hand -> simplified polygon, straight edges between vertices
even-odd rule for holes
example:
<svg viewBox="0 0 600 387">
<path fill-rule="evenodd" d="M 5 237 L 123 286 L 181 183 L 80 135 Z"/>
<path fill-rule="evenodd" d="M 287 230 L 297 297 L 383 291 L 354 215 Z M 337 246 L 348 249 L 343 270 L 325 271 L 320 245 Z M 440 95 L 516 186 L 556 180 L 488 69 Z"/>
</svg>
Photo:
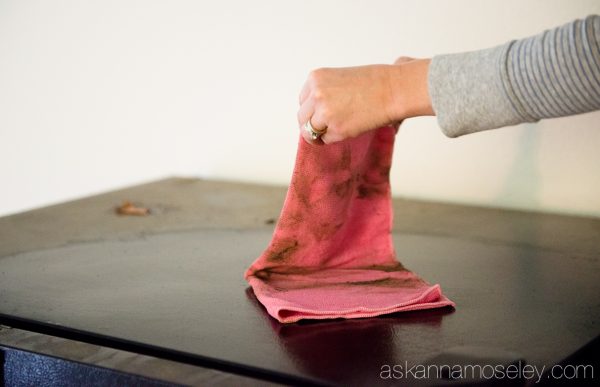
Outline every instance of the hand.
<svg viewBox="0 0 600 387">
<path fill-rule="evenodd" d="M 417 115 L 433 114 L 427 91 L 427 73 L 429 60 L 415 60 L 403 57 L 397 60 L 394 65 L 374 65 L 345 68 L 322 68 L 311 72 L 300 94 L 300 108 L 298 112 L 298 122 L 304 139 L 311 143 L 330 143 L 357 136 L 366 131 L 402 121 L 403 119 Z M 304 127 L 308 119 L 315 131 L 324 132 L 319 140 L 313 141 Z"/>
</svg>

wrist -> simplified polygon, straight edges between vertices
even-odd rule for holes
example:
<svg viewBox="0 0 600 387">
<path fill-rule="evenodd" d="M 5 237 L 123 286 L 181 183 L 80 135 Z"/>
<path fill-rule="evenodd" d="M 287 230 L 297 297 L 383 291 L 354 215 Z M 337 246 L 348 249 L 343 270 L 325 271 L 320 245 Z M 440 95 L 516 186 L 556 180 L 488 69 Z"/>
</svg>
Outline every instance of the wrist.
<svg viewBox="0 0 600 387">
<path fill-rule="evenodd" d="M 418 59 L 390 66 L 390 75 L 391 103 L 392 105 L 388 111 L 392 121 L 400 121 L 404 119 L 419 116 L 430 116 L 435 115 L 432 107 L 428 89 L 428 75 L 430 59 Z"/>
</svg>

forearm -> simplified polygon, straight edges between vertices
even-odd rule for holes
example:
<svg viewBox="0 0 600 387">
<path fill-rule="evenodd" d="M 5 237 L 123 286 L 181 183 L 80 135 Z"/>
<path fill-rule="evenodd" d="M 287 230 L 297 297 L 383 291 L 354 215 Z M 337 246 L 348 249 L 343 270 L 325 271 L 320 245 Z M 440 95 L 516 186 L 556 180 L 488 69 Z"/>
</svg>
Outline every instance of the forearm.
<svg viewBox="0 0 600 387">
<path fill-rule="evenodd" d="M 417 59 L 415 60 L 410 60 L 398 65 L 390 67 L 390 80 L 392 99 L 392 110 L 389 114 L 394 120 L 401 121 L 402 119 L 420 116 L 429 116 L 434 115 L 428 88 L 428 74 L 431 59 Z"/>
<path fill-rule="evenodd" d="M 600 16 L 591 16 L 583 20 L 579 20 L 532 37 L 515 41 L 489 49 L 465 53 L 437 56 L 433 58 L 429 67 L 428 83 L 432 107 L 445 134 L 452 138 L 474 132 L 527 122 L 534 122 L 541 119 L 576 114 L 600 109 Z"/>
</svg>

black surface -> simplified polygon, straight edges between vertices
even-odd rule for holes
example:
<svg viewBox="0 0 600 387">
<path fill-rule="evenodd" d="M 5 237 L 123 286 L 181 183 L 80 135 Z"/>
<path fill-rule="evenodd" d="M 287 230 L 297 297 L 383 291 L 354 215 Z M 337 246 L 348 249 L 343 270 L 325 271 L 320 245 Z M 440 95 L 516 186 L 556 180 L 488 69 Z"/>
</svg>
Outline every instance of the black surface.
<svg viewBox="0 0 600 387">
<path fill-rule="evenodd" d="M 578 259 L 557 252 L 440 237 L 395 235 L 395 245 L 402 262 L 431 282 L 440 283 L 446 295 L 457 303 L 456 310 L 445 309 L 397 314 L 381 318 L 282 325 L 271 319 L 257 302 L 242 277 L 243 271 L 268 243 L 271 233 L 263 231 L 206 231 L 159 234 L 135 240 L 96 241 L 0 258 L 0 313 L 14 324 L 14 318 L 40 322 L 52 328 L 82 335 L 91 334 L 105 345 L 135 345 L 187 361 L 209 362 L 243 372 L 259 371 L 264 378 L 269 375 L 338 384 L 370 385 L 380 381 L 379 372 L 383 364 L 424 363 L 450 347 L 469 345 L 513 351 L 532 365 L 551 365 L 569 356 L 600 333 L 600 264 L 594 259 Z"/>
<path fill-rule="evenodd" d="M 156 387 L 176 387 L 180 385 L 115 371 L 110 369 L 88 365 L 63 359 L 20 350 L 13 348 L 0 346 L 0 386 L 25 386 L 48 387 L 57 386 L 66 387 L 89 386 L 133 386 Z"/>
</svg>

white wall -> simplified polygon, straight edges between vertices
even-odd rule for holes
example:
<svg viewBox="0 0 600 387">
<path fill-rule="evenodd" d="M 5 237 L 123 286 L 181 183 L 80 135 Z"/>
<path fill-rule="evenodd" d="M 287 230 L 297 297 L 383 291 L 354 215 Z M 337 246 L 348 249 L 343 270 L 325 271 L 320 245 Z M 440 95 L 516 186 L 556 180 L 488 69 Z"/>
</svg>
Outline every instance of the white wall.
<svg viewBox="0 0 600 387">
<path fill-rule="evenodd" d="M 392 62 L 399 55 L 423 56 L 482 48 L 529 35 L 591 13 L 600 13 L 599 0 L 529 1 L 516 0 L 470 1 L 263 1 L 38 1 L 0 0 L 0 214 L 6 214 L 175 174 L 282 184 L 287 184 L 292 170 L 297 140 L 296 115 L 298 92 L 310 68 Z M 433 117 L 407 121 L 399 134 L 392 177 L 395 195 L 437 200 L 600 216 L 600 112 L 494 131 L 451 140 L 442 135 Z"/>
</svg>

